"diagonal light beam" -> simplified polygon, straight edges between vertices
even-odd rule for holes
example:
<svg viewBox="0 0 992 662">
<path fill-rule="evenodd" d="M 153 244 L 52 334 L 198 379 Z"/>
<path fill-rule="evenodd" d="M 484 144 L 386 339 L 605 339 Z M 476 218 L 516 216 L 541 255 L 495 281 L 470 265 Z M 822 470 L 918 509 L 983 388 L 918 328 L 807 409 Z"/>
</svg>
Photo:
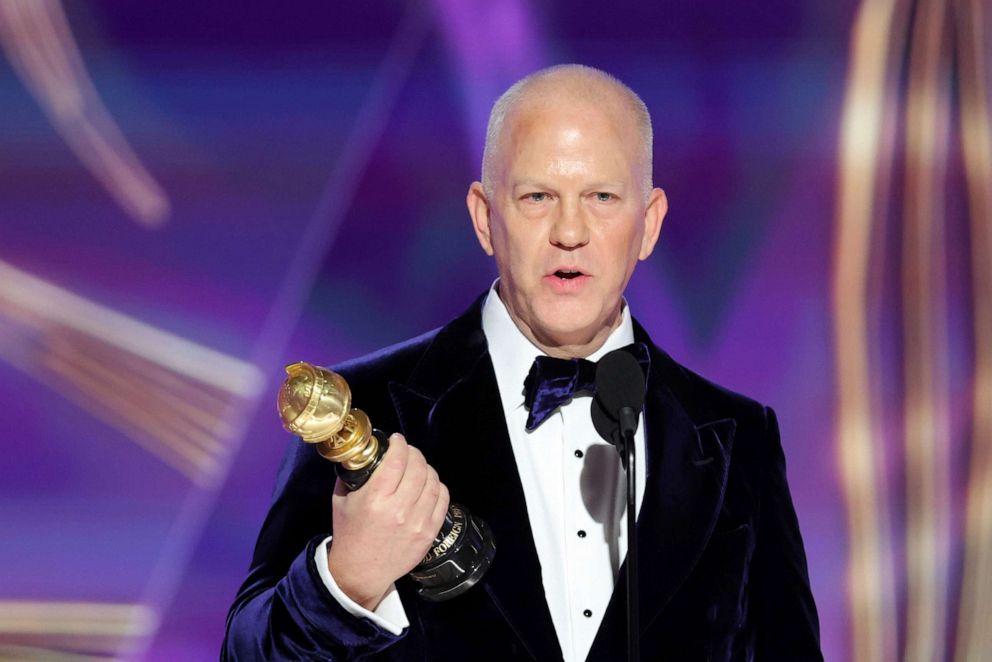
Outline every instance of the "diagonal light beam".
<svg viewBox="0 0 992 662">
<path fill-rule="evenodd" d="M 83 164 L 133 220 L 149 228 L 161 226 L 168 217 L 170 204 L 165 192 L 140 161 L 102 102 L 89 76 L 61 4 L 56 0 L 4 0 L 0 5 L 0 43 L 16 71 L 61 136 Z"/>
</svg>

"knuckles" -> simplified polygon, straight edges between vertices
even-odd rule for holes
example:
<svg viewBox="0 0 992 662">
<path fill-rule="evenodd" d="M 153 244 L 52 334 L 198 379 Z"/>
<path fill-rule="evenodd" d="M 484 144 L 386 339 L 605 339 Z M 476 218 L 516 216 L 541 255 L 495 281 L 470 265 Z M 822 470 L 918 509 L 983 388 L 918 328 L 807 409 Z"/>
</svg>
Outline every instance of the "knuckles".
<svg viewBox="0 0 992 662">
<path fill-rule="evenodd" d="M 381 495 L 375 495 L 367 501 L 366 508 L 366 512 L 373 518 L 380 519 L 394 510 L 388 499 Z"/>
<path fill-rule="evenodd" d="M 433 540 L 433 535 L 428 536 L 429 532 L 429 523 L 421 522 L 411 528 L 410 533 L 412 538 L 418 542 L 422 542 L 429 537 Z"/>
<path fill-rule="evenodd" d="M 404 456 L 395 455 L 391 457 L 384 457 L 380 466 L 376 469 L 376 473 L 382 472 L 387 473 L 395 473 L 402 474 L 406 468 L 407 462 L 407 458 Z"/>
<path fill-rule="evenodd" d="M 422 453 L 417 448 L 410 446 L 407 457 L 407 471 L 416 470 L 426 470 L 428 467 L 426 460 Z"/>
<path fill-rule="evenodd" d="M 424 548 L 424 554 L 430 548 L 437 536 L 440 526 L 436 526 L 431 522 L 425 522 L 420 528 L 419 526 L 415 536 L 416 543 Z"/>
</svg>

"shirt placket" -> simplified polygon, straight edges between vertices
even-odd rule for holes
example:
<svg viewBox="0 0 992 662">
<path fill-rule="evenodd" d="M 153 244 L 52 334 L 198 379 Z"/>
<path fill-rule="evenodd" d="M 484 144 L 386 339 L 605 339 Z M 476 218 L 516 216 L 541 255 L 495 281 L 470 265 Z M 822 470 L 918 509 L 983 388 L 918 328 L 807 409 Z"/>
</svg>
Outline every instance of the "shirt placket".
<svg viewBox="0 0 992 662">
<path fill-rule="evenodd" d="M 590 440 L 581 423 L 583 413 L 588 417 L 588 401 L 577 400 L 571 403 L 564 412 L 563 437 L 561 446 L 565 503 L 565 543 L 569 553 L 569 611 L 573 648 L 582 657 L 581 651 L 588 650 L 602 617 L 600 601 L 595 596 L 610 588 L 603 585 L 601 562 L 603 558 L 603 526 L 591 517 L 584 501 L 581 489 L 583 470 L 596 470 L 595 466 L 586 469 L 587 456 Z"/>
</svg>

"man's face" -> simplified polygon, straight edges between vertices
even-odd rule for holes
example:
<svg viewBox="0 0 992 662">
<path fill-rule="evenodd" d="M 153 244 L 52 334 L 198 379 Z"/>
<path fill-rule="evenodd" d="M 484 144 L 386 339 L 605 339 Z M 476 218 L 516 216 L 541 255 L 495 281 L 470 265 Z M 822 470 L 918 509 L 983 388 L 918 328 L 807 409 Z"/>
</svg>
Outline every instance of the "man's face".
<svg viewBox="0 0 992 662">
<path fill-rule="evenodd" d="M 468 196 L 479 240 L 486 252 L 495 256 L 500 277 L 500 295 L 515 320 L 531 338 L 546 348 L 577 348 L 602 342 L 619 321 L 622 294 L 638 260 L 647 258 L 653 249 L 667 205 L 663 192 L 656 188 L 646 196 L 641 184 L 644 171 L 636 128 L 619 113 L 581 103 L 566 102 L 542 108 L 524 108 L 506 119 L 501 156 L 494 165 L 492 198 L 485 204 L 481 184 L 475 183 Z"/>
</svg>

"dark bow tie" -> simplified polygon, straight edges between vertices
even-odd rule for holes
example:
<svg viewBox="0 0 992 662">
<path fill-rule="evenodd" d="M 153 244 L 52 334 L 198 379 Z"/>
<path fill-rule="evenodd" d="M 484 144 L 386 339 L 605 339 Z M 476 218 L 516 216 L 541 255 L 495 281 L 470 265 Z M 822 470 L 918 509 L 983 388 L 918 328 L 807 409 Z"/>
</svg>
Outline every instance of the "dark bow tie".
<svg viewBox="0 0 992 662">
<path fill-rule="evenodd" d="M 582 358 L 563 359 L 546 356 L 537 356 L 524 382 L 525 394 L 525 406 L 530 410 L 525 429 L 529 432 L 533 431 L 559 407 L 569 401 L 579 392 L 586 392 L 593 396 L 596 392 L 596 363 Z M 646 375 L 650 364 L 649 350 L 644 343 L 635 343 L 613 351 L 626 351 L 637 359 Z"/>
</svg>

